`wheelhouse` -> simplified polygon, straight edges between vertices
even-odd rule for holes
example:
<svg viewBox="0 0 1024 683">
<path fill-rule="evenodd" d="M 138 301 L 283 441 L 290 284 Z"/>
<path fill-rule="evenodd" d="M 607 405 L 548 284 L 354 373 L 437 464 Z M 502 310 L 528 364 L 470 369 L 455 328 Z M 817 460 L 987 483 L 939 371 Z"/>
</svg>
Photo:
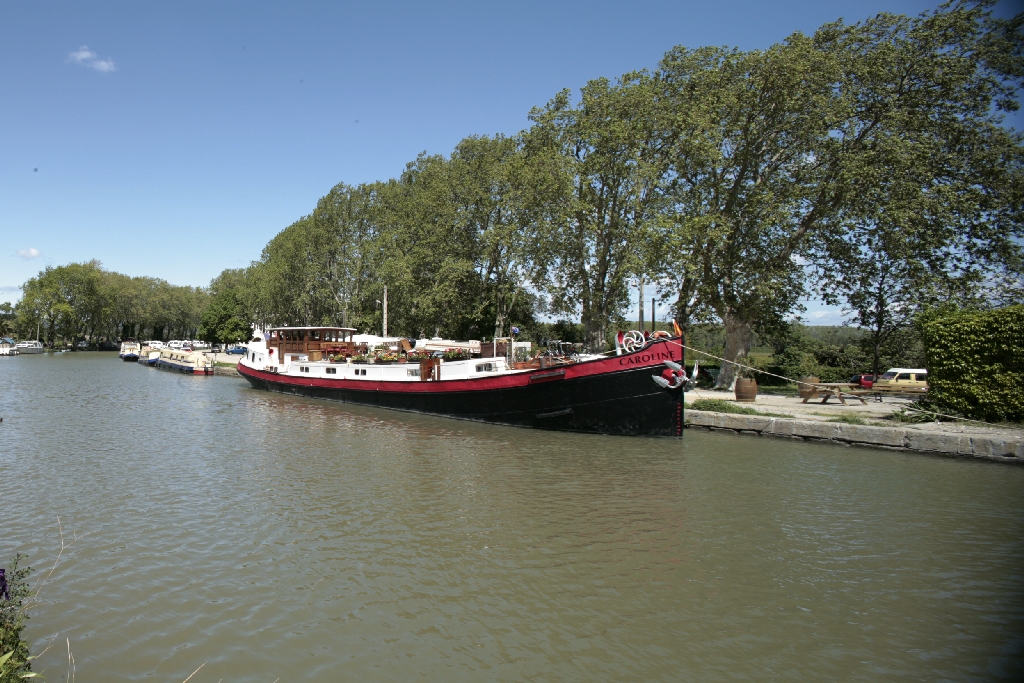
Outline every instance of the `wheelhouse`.
<svg viewBox="0 0 1024 683">
<path fill-rule="evenodd" d="M 300 354 L 307 357 L 309 361 L 318 361 L 333 355 L 350 356 L 367 352 L 367 344 L 357 344 L 352 338 L 357 331 L 356 328 L 311 326 L 312 327 L 281 327 L 271 328 L 267 331 L 268 335 L 267 346 L 271 356 L 276 358 L 278 364 L 284 364 L 285 354 Z"/>
</svg>

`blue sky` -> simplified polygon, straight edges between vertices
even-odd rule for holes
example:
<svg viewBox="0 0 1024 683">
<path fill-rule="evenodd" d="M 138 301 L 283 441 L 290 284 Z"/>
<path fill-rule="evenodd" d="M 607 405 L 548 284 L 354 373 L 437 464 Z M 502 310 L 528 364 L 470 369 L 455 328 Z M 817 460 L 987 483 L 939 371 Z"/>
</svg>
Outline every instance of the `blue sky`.
<svg viewBox="0 0 1024 683">
<path fill-rule="evenodd" d="M 929 2 L 641 2 L 528 2 L 524 3 L 392 2 L 377 3 L 141 2 L 22 2 L 0 1 L 0 301 L 18 299 L 17 286 L 46 266 L 98 258 L 108 270 L 163 278 L 175 284 L 205 285 L 224 268 L 244 266 L 256 258 L 271 237 L 312 208 L 333 185 L 392 178 L 421 151 L 446 154 L 467 134 L 515 133 L 527 125 L 527 112 L 564 88 L 578 89 L 589 79 L 653 67 L 671 46 L 725 45 L 759 49 L 843 16 L 850 23 L 882 11 L 916 14 L 936 5 Z M 836 322 L 836 312 L 811 302 L 811 322 Z M 1015 5 L 1004 0 L 1001 13 L 1009 14 Z"/>
</svg>

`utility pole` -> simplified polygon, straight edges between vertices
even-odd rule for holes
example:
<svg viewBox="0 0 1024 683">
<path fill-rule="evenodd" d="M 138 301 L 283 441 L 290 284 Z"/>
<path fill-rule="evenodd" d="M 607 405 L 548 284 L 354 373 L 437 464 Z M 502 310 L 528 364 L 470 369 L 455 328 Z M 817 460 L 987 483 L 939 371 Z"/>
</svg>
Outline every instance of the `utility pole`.
<svg viewBox="0 0 1024 683">
<path fill-rule="evenodd" d="M 644 286 L 643 275 L 641 274 L 639 278 L 639 331 L 642 332 L 645 330 L 644 313 Z"/>
<path fill-rule="evenodd" d="M 386 337 L 388 336 L 388 290 L 385 284 L 383 294 L 383 336 Z"/>
</svg>

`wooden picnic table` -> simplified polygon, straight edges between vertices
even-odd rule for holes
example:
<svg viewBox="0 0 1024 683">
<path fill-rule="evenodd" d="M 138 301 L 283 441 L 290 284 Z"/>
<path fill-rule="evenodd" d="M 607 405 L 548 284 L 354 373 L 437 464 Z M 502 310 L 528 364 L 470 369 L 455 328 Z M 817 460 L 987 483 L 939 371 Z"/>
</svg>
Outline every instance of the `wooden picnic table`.
<svg viewBox="0 0 1024 683">
<path fill-rule="evenodd" d="M 821 404 L 827 403 L 828 399 L 834 396 L 840 400 L 843 405 L 846 405 L 844 396 L 855 398 L 861 401 L 862 404 L 867 404 L 862 395 L 871 393 L 871 390 L 863 388 L 860 384 L 854 383 L 818 383 L 812 385 L 816 392 L 823 394 L 823 398 Z M 803 399 L 802 403 L 806 403 L 812 398 L 816 398 L 817 394 L 813 394 Z"/>
</svg>

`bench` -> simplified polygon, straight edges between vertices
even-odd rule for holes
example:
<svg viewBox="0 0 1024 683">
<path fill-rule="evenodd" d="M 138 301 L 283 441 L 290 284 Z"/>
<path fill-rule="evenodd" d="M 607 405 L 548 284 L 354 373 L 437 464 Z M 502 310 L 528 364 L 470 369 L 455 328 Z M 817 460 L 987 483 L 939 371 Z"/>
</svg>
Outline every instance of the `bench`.
<svg viewBox="0 0 1024 683">
<path fill-rule="evenodd" d="M 804 398 L 802 403 L 806 404 L 811 398 L 817 398 L 818 394 L 824 395 L 820 404 L 825 404 L 833 396 L 839 399 L 842 404 L 846 405 L 845 397 L 855 398 L 863 404 L 867 404 L 863 397 L 864 395 L 872 393 L 872 390 L 865 389 L 858 384 L 850 383 L 820 383 L 812 385 L 815 391 L 810 395 Z"/>
</svg>

